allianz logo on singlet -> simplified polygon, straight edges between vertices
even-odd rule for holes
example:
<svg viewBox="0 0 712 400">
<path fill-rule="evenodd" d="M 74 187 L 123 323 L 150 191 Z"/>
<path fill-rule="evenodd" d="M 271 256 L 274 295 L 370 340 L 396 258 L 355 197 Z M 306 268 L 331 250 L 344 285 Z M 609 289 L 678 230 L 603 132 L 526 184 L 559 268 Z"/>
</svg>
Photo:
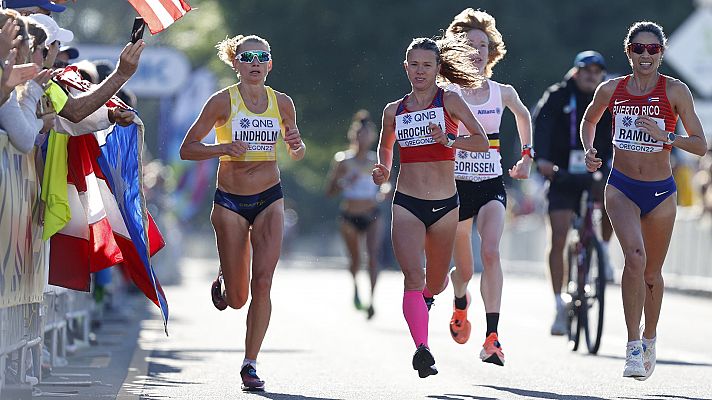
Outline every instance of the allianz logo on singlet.
<svg viewBox="0 0 712 400">
<path fill-rule="evenodd" d="M 477 115 L 483 115 L 500 114 L 501 112 L 500 108 L 498 107 L 494 109 L 481 109 L 477 110 Z"/>
</svg>

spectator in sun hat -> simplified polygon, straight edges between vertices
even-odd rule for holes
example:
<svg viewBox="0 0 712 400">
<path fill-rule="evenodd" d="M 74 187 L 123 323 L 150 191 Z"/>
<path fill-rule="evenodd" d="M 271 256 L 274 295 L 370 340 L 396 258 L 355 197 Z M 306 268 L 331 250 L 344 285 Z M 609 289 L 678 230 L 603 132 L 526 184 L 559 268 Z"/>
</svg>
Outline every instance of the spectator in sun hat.
<svg viewBox="0 0 712 400">
<path fill-rule="evenodd" d="M 63 68 L 69 65 L 71 61 L 77 59 L 79 56 L 79 51 L 74 47 L 67 46 L 63 46 L 60 48 L 54 63 L 54 68 Z"/>
</svg>

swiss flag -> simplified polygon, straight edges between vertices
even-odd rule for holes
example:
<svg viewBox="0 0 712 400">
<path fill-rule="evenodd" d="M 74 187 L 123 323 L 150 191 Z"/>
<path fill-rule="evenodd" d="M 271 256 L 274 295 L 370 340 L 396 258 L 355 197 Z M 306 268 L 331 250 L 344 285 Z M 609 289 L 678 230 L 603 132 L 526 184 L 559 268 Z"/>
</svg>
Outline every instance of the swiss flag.
<svg viewBox="0 0 712 400">
<path fill-rule="evenodd" d="M 129 2 L 143 18 L 148 26 L 151 33 L 155 34 L 163 30 L 179 19 L 193 8 L 184 0 L 128 0 Z"/>
</svg>

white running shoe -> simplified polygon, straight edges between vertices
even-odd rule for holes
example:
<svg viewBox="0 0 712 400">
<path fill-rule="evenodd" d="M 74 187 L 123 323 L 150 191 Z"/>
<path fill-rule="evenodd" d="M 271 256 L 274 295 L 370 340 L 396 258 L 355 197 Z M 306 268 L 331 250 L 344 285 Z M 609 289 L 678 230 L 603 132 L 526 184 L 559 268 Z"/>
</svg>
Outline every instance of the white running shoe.
<svg viewBox="0 0 712 400">
<path fill-rule="evenodd" d="M 568 332 L 568 324 L 567 307 L 565 303 L 558 303 L 557 306 L 556 316 L 550 331 L 551 335 L 558 336 L 566 335 Z"/>
<path fill-rule="evenodd" d="M 642 336 L 642 332 L 644 327 L 641 327 L 641 334 L 643 353 L 643 363 L 645 370 L 645 376 L 641 377 L 634 378 L 641 381 L 647 380 L 651 376 L 654 371 L 656 363 L 656 338 L 651 339 L 647 339 Z"/>
<path fill-rule="evenodd" d="M 642 343 L 639 339 L 638 341 L 629 342 L 626 347 L 626 359 L 623 377 L 627 377 L 638 378 L 645 377 L 646 373 L 643 362 L 643 350 Z"/>
</svg>

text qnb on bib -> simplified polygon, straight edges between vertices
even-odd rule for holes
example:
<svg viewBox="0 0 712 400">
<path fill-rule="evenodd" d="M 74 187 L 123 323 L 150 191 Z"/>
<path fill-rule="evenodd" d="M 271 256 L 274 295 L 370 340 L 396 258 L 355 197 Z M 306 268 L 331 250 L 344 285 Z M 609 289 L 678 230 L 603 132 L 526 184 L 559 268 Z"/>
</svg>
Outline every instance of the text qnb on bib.
<svg viewBox="0 0 712 400">
<path fill-rule="evenodd" d="M 429 109 L 401 114 L 396 116 L 396 138 L 400 147 L 414 147 L 426 145 L 435 144 L 435 140 L 430 135 L 429 123 L 433 123 L 439 126 L 445 132 L 445 122 L 444 111 L 442 107 L 429 108 Z"/>
<path fill-rule="evenodd" d="M 501 156 L 497 149 L 490 149 L 486 152 L 471 152 L 464 150 L 457 150 L 455 160 L 455 178 L 459 180 L 465 180 L 477 182 L 483 181 L 489 179 L 495 178 L 502 175 Z"/>
</svg>

